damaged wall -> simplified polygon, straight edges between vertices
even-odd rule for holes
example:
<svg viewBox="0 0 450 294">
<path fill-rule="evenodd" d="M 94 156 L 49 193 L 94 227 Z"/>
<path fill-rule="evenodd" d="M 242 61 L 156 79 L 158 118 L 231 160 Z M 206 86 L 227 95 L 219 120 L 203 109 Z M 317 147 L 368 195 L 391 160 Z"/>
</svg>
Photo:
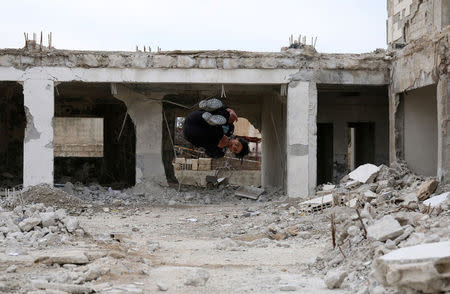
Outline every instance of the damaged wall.
<svg viewBox="0 0 450 294">
<path fill-rule="evenodd" d="M 374 127 L 374 144 L 369 147 L 374 150 L 374 162 L 369 162 L 377 165 L 384 164 L 388 164 L 389 158 L 388 93 L 386 86 L 372 87 L 353 86 L 325 85 L 318 85 L 318 112 L 317 123 L 331 123 L 333 126 L 333 176 L 332 181 L 337 182 L 349 172 L 348 161 L 349 123 L 373 123 Z"/>
<path fill-rule="evenodd" d="M 440 31 L 450 24 L 450 12 L 449 7 L 450 5 L 448 0 L 388 0 L 387 41 L 388 44 L 395 47 L 395 44 L 402 44 L 409 43 L 427 35 Z"/>
<path fill-rule="evenodd" d="M 437 170 L 437 151 L 438 141 L 437 118 L 436 86 L 433 85 L 406 92 L 402 96 L 404 104 L 404 149 L 405 159 L 410 169 L 417 174 L 429 176 L 436 176 Z"/>
<path fill-rule="evenodd" d="M 124 120 L 127 109 L 123 102 L 114 98 L 111 94 L 110 84 L 90 83 L 63 83 L 58 85 L 55 91 L 55 117 L 59 120 L 75 120 L 91 118 L 88 122 L 102 128 L 96 132 L 95 138 L 91 138 L 92 132 L 86 133 L 82 136 L 77 136 L 77 143 L 83 144 L 85 148 L 91 149 L 89 153 L 79 151 L 63 157 L 55 153 L 55 174 L 54 178 L 56 183 L 64 183 L 68 181 L 73 183 L 78 182 L 85 184 L 97 183 L 115 188 L 131 187 L 135 184 L 135 148 L 136 137 L 133 123 L 129 116 Z M 55 149 L 60 148 L 61 138 L 55 138 Z M 77 131 L 85 132 L 81 129 L 82 125 L 73 125 L 78 127 Z M 76 145 L 75 152 L 80 148 Z M 56 136 L 58 129 L 54 129 Z M 98 148 L 102 149 L 99 155 Z M 85 121 L 84 127 L 88 126 Z M 99 134 L 103 137 L 98 138 Z"/>
<path fill-rule="evenodd" d="M 435 173 L 440 180 L 449 181 L 448 177 L 450 154 L 447 131 L 450 114 L 447 109 L 448 106 L 449 92 L 448 74 L 450 66 L 450 61 L 448 57 L 450 54 L 450 26 L 446 29 L 441 31 L 424 37 L 393 53 L 391 76 L 391 82 L 389 90 L 390 157 L 391 162 L 401 159 L 405 159 L 405 139 L 404 120 L 405 114 L 402 106 L 401 95 L 405 92 L 435 84 L 437 84 L 436 98 L 437 108 L 437 172 Z"/>
</svg>

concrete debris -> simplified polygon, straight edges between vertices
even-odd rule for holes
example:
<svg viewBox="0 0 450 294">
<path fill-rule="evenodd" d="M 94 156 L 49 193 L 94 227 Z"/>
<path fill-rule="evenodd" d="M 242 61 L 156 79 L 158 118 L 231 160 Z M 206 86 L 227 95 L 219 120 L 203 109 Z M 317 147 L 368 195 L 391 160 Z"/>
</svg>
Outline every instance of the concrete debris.
<svg viewBox="0 0 450 294">
<path fill-rule="evenodd" d="M 450 192 L 446 192 L 432 197 L 424 201 L 423 203 L 425 206 L 438 207 L 442 205 L 446 200 L 450 199 Z"/>
<path fill-rule="evenodd" d="M 399 236 L 403 233 L 403 229 L 400 225 L 398 221 L 394 219 L 391 215 L 385 215 L 383 218 L 377 221 L 372 225 L 367 228 L 367 234 L 368 238 L 379 241 L 385 241 Z"/>
<path fill-rule="evenodd" d="M 46 290 L 56 290 L 63 291 L 67 293 L 80 294 L 89 293 L 93 293 L 94 289 L 88 286 L 58 283 L 50 283 L 43 281 L 32 281 L 32 286 L 37 289 Z"/>
<path fill-rule="evenodd" d="M 208 280 L 210 276 L 209 272 L 203 269 L 196 269 L 190 273 L 190 277 L 186 280 L 184 284 L 188 286 L 192 286 L 196 287 L 201 286 L 205 286 L 205 285 Z"/>
<path fill-rule="evenodd" d="M 391 286 L 395 287 L 402 292 L 407 292 L 420 291 L 426 293 L 434 293 L 448 291 L 450 290 L 450 285 L 448 281 L 450 274 L 450 241 L 445 242 L 431 243 L 397 249 L 375 260 L 373 264 L 373 269 L 372 276 L 380 283 L 386 286 Z"/>
<path fill-rule="evenodd" d="M 49 265 L 56 264 L 61 264 L 59 265 L 68 264 L 85 264 L 89 263 L 89 260 L 85 253 L 81 251 L 65 251 L 61 252 L 54 252 L 50 254 L 44 254 L 36 258 L 34 261 L 36 263 L 51 264 Z"/>
<path fill-rule="evenodd" d="M 28 232 L 29 231 L 41 223 L 41 219 L 39 218 L 27 218 L 18 224 L 18 225 L 20 229 L 24 232 Z"/>
<path fill-rule="evenodd" d="M 376 177 L 380 169 L 380 167 L 378 167 L 372 164 L 365 164 L 360 166 L 348 174 L 349 178 L 364 184 L 369 183 L 371 183 Z"/>
<path fill-rule="evenodd" d="M 264 191 L 264 189 L 259 188 L 251 186 L 241 186 L 236 190 L 235 195 L 237 197 L 249 198 L 250 199 L 257 200 L 259 197 Z"/>
<path fill-rule="evenodd" d="M 157 286 L 160 291 L 167 291 L 169 289 L 167 285 L 163 283 L 159 282 L 157 282 Z"/>
<path fill-rule="evenodd" d="M 432 179 L 431 179 L 422 184 L 419 188 L 417 194 L 419 200 L 422 201 L 423 201 L 429 198 L 431 194 L 435 191 L 438 185 L 438 183 L 436 180 Z"/>
<path fill-rule="evenodd" d="M 324 279 L 326 286 L 330 289 L 339 288 L 347 275 L 347 273 L 346 271 L 338 270 L 335 270 L 328 272 Z"/>
</svg>

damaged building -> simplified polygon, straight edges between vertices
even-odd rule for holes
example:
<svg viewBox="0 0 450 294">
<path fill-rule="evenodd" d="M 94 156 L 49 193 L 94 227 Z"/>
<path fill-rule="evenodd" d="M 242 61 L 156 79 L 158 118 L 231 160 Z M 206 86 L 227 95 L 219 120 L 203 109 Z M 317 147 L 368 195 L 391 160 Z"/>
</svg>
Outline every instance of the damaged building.
<svg viewBox="0 0 450 294">
<path fill-rule="evenodd" d="M 384 164 L 404 159 L 412 171 L 449 182 L 450 152 L 448 140 L 449 58 L 450 7 L 447 0 L 388 0 L 387 39 L 389 50 L 378 49 L 371 53 L 359 54 L 326 54 L 317 52 L 313 46 L 301 43 L 270 53 L 227 51 L 107 52 L 58 50 L 29 39 L 23 49 L 0 49 L 0 173 L 5 187 L 60 183 L 64 181 L 96 181 L 107 186 L 128 187 L 148 181 L 164 184 L 174 179 L 174 154 L 172 145 L 176 118 L 186 116 L 191 106 L 208 97 L 220 95 L 221 88 L 226 90 L 226 102 L 261 132 L 261 170 L 259 182 L 262 186 L 280 187 L 291 197 L 306 197 L 313 194 L 317 185 L 329 182 L 336 182 L 350 171 L 363 163 Z"/>
</svg>

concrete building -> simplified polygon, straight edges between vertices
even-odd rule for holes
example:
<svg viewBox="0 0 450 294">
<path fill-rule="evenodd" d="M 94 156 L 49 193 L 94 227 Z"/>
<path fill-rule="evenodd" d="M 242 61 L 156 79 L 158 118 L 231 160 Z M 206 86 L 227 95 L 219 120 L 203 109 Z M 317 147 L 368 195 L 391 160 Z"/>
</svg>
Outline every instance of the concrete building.
<svg viewBox="0 0 450 294">
<path fill-rule="evenodd" d="M 292 197 L 308 197 L 318 184 L 337 180 L 355 166 L 368 162 L 380 164 L 404 158 L 415 172 L 438 176 L 439 180 L 449 181 L 450 155 L 447 138 L 449 86 L 449 0 L 389 0 L 387 28 L 389 51 L 379 50 L 364 54 L 323 54 L 306 44 L 284 48 L 278 53 L 264 53 L 229 51 L 111 52 L 72 51 L 47 48 L 29 40 L 23 49 L 0 49 L 0 131 L 0 173 L 13 184 L 34 185 L 42 183 L 53 184 L 56 178 L 82 171 L 83 175 L 102 177 L 102 182 L 117 181 L 129 186 L 145 181 L 164 183 L 173 171 L 172 163 L 173 155 L 170 143 L 176 117 L 185 116 L 189 110 L 178 105 L 193 105 L 201 99 L 219 94 L 222 86 L 226 89 L 228 104 L 234 107 L 239 116 L 247 118 L 262 133 L 262 185 L 267 186 L 280 186 Z M 94 153 L 93 157 L 76 158 L 57 156 L 61 151 L 54 139 L 56 121 L 62 118 L 102 118 L 104 142 L 86 143 L 86 150 Z M 103 145 L 103 157 L 98 157 L 96 146 Z M 90 125 L 85 121 L 79 125 Z"/>
</svg>

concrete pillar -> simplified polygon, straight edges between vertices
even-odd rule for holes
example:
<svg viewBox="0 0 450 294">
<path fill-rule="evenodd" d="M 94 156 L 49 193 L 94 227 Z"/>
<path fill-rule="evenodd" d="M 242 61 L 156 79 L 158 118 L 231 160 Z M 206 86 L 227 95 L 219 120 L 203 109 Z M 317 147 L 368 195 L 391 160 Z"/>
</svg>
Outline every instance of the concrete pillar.
<svg viewBox="0 0 450 294">
<path fill-rule="evenodd" d="M 135 124 L 136 132 L 136 183 L 147 182 L 153 182 L 161 184 L 167 184 L 165 173 L 162 160 L 162 128 L 166 126 L 163 125 L 162 106 L 161 101 L 148 100 L 146 96 L 119 85 L 114 84 L 112 87 L 112 92 L 115 97 L 125 102 L 129 114 Z"/>
<path fill-rule="evenodd" d="M 40 79 L 28 79 L 23 82 L 24 104 L 27 122 L 24 141 L 24 149 L 23 182 L 24 187 L 40 184 L 48 184 L 53 185 L 53 169 L 54 165 L 53 148 L 53 130 L 54 102 L 54 83 L 52 80 Z"/>
<path fill-rule="evenodd" d="M 437 108 L 438 130 L 438 146 L 437 171 L 437 175 L 438 179 L 446 183 L 450 183 L 450 134 L 448 134 L 450 126 L 450 110 L 448 109 L 450 106 L 450 79 L 444 74 L 439 80 L 437 86 Z"/>
<path fill-rule="evenodd" d="M 287 193 L 289 197 L 300 197 L 305 198 L 309 195 L 313 194 L 316 183 L 317 169 L 317 126 L 316 122 L 317 116 L 317 89 L 316 84 L 312 82 L 294 81 L 289 84 L 287 98 Z"/>
<path fill-rule="evenodd" d="M 280 100 L 285 98 L 273 97 L 265 97 L 263 101 L 263 108 L 261 114 L 262 152 L 262 185 L 266 187 L 284 187 L 286 170 L 286 128 L 286 104 Z"/>
</svg>

